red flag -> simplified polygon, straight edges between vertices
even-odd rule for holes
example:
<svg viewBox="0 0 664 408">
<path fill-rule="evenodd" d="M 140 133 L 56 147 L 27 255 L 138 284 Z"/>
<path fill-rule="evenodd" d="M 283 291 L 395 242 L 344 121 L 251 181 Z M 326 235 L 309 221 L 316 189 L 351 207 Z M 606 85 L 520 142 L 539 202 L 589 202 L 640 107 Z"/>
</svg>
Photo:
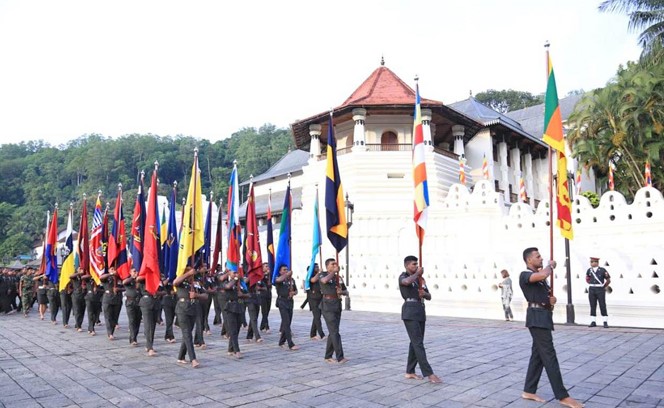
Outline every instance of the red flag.
<svg viewBox="0 0 664 408">
<path fill-rule="evenodd" d="M 249 192 L 246 211 L 246 232 L 245 257 L 247 272 L 249 279 L 249 286 L 252 286 L 263 278 L 261 249 L 260 247 L 258 225 L 256 218 L 255 200 L 254 193 L 254 187 L 252 182 L 249 189 Z"/>
<path fill-rule="evenodd" d="M 123 212 L 122 195 L 121 185 L 120 184 L 117 196 L 114 213 L 114 221 L 113 226 L 108 243 L 108 262 L 110 266 L 115 266 L 118 276 L 122 279 L 129 277 L 129 265 L 127 261 L 126 238 L 126 229 Z"/>
<path fill-rule="evenodd" d="M 85 272 L 89 271 L 90 265 L 89 244 L 88 246 L 89 239 L 87 205 L 86 197 L 84 195 L 82 206 L 82 211 L 79 225 L 77 245 L 78 257 L 78 266 Z"/>
<path fill-rule="evenodd" d="M 159 287 L 160 281 L 159 254 L 160 239 L 159 235 L 160 231 L 160 226 L 158 222 L 157 189 L 157 167 L 156 165 L 152 175 L 151 186 L 149 192 L 146 221 L 146 228 L 144 237 L 143 260 L 139 274 L 141 276 L 145 276 L 145 281 L 146 289 L 150 294 L 154 295 Z"/>
</svg>

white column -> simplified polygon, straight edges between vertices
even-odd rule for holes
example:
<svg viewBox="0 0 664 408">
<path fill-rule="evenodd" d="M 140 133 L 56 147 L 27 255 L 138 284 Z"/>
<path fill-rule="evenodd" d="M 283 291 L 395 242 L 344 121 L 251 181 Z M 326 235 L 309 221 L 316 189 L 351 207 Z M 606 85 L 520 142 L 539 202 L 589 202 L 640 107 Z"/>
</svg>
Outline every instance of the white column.
<svg viewBox="0 0 664 408">
<path fill-rule="evenodd" d="M 521 164 L 521 155 L 520 150 L 518 146 L 510 150 L 510 154 L 512 171 L 514 183 L 513 190 L 518 196 L 520 188 L 519 184 L 522 175 Z"/>
<path fill-rule="evenodd" d="M 503 191 L 505 203 L 510 203 L 509 188 L 509 176 L 508 174 L 509 168 L 507 160 L 507 142 L 500 142 L 498 145 L 498 159 L 500 174 L 499 179 L 498 177 L 500 187 Z"/>
<path fill-rule="evenodd" d="M 432 115 L 432 111 L 429 109 L 421 109 L 422 118 L 423 138 L 426 149 L 433 152 L 432 133 L 431 121 Z"/>
<path fill-rule="evenodd" d="M 321 124 L 313 124 L 309 126 L 309 133 L 311 138 L 310 147 L 310 161 L 317 161 L 321 153 L 320 135 L 321 135 Z"/>
<path fill-rule="evenodd" d="M 353 152 L 360 151 L 366 151 L 367 149 L 365 135 L 365 129 L 366 109 L 361 108 L 357 108 L 352 110 L 353 118 L 355 123 L 354 128 L 353 138 L 354 141 L 352 149 Z"/>
<path fill-rule="evenodd" d="M 465 157 L 465 152 L 464 148 L 463 139 L 465 132 L 465 127 L 461 125 L 452 125 L 452 131 L 454 138 L 454 153 L 461 157 Z"/>
<path fill-rule="evenodd" d="M 527 152 L 524 156 L 524 170 L 526 189 L 527 193 L 530 197 L 530 202 L 529 200 L 530 205 L 534 207 L 535 194 L 533 182 L 533 164 L 531 152 Z"/>
</svg>

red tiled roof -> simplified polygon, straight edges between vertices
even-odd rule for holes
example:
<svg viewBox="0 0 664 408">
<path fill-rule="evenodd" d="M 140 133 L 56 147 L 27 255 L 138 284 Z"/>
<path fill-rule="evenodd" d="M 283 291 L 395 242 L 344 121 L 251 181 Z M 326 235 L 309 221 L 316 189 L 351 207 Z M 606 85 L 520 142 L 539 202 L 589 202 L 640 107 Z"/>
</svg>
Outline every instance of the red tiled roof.
<svg viewBox="0 0 664 408">
<path fill-rule="evenodd" d="M 415 99 L 415 91 L 388 68 L 384 66 L 380 66 L 362 83 L 340 107 L 355 105 L 367 106 L 368 105 L 385 105 L 408 104 L 413 104 Z M 443 104 L 442 102 L 421 98 L 422 104 Z"/>
</svg>

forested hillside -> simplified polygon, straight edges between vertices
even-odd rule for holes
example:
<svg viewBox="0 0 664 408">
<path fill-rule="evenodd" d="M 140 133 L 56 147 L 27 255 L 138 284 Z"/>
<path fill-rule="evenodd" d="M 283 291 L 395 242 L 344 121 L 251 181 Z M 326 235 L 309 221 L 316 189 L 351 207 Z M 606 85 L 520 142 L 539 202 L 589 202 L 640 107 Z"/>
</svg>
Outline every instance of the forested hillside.
<svg viewBox="0 0 664 408">
<path fill-rule="evenodd" d="M 134 134 L 112 139 L 101 135 L 87 135 L 60 146 L 51 146 L 43 142 L 28 142 L 0 145 L 0 262 L 28 252 L 41 240 L 46 221 L 46 212 L 53 209 L 55 202 L 59 203 L 59 224 L 64 228 L 70 201 L 74 203 L 75 215 L 74 228 L 78 229 L 78 220 L 83 193 L 88 195 L 88 211 L 91 215 L 98 189 L 103 191 L 102 201 L 114 204 L 118 183 L 122 183 L 125 219 L 130 224 L 141 171 L 145 171 L 147 185 L 155 162 L 159 163 L 158 177 L 160 181 L 159 194 L 168 195 L 174 180 L 179 183 L 178 192 L 180 197 L 186 195 L 195 148 L 199 148 L 199 161 L 204 194 L 215 191 L 215 198 L 225 197 L 234 160 L 238 161 L 238 170 L 241 181 L 248 179 L 250 174 L 257 175 L 265 171 L 288 151 L 293 143 L 290 131 L 267 124 L 258 129 L 245 128 L 233 134 L 230 138 L 215 142 L 189 137 L 165 137 Z"/>
</svg>

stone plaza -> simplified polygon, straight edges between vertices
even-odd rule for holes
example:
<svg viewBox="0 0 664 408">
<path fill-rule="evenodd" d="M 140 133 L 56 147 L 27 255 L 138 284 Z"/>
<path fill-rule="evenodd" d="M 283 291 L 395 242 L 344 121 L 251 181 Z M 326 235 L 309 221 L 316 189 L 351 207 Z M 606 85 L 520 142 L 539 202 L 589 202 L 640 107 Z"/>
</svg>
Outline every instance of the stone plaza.
<svg viewBox="0 0 664 408">
<path fill-rule="evenodd" d="M 108 341 L 101 325 L 95 337 L 39 319 L 35 309 L 27 319 L 19 314 L 0 316 L 0 407 L 189 407 L 273 407 L 558 407 L 544 373 L 537 393 L 548 401 L 544 404 L 522 400 L 520 396 L 530 353 L 531 338 L 522 320 L 513 322 L 432 316 L 428 318 L 425 344 L 429 360 L 436 374 L 444 380 L 442 386 L 404 378 L 408 339 L 399 314 L 351 311 L 342 313 L 341 332 L 345 354 L 351 360 L 344 365 L 326 363 L 323 359 L 325 342 L 310 340 L 311 312 L 296 308 L 292 326 L 299 351 L 291 352 L 277 347 L 279 320 L 278 311 L 273 309 L 270 315 L 272 333 L 264 335 L 264 343 L 247 343 L 245 328 L 239 333 L 243 359 L 226 356 L 227 340 L 220 338 L 220 326 L 214 326 L 212 335 L 206 337 L 207 349 L 195 351 L 202 366 L 196 369 L 175 363 L 181 333 L 175 328 L 178 343 L 168 344 L 163 340 L 164 326 L 158 326 L 155 338 L 156 357 L 146 357 L 140 333 L 138 347 L 129 347 L 125 310 L 123 309 L 115 341 Z M 554 340 L 565 384 L 571 395 L 591 407 L 664 407 L 664 334 L 662 330 L 624 327 L 594 328 L 578 325 L 556 325 Z"/>
</svg>

